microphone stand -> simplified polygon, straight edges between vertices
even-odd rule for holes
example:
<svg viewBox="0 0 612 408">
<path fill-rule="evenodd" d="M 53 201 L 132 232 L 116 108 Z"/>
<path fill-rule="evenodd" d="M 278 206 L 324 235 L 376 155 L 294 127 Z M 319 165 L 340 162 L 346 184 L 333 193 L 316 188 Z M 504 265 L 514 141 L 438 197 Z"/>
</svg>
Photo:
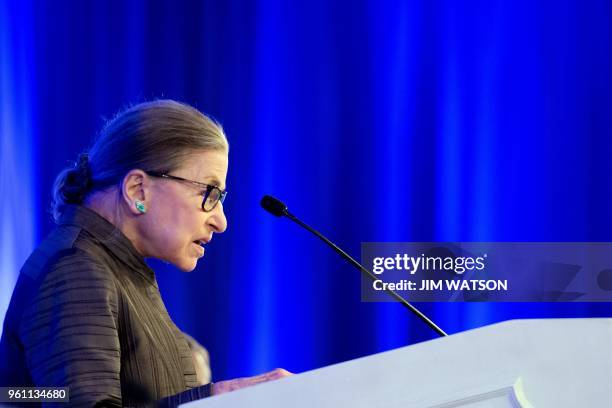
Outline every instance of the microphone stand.
<svg viewBox="0 0 612 408">
<path fill-rule="evenodd" d="M 261 205 L 267 211 L 276 216 L 285 216 L 307 230 L 312 233 L 332 248 L 336 252 L 351 264 L 373 281 L 380 280 L 375 275 L 364 267 L 344 251 L 316 230 L 305 223 L 288 211 L 287 206 L 279 200 L 271 196 L 266 196 L 262 197 Z M 403 298 L 395 291 L 385 287 L 385 291 L 396 300 L 418 317 L 441 337 L 449 336 L 445 332 L 423 313 Z"/>
</svg>

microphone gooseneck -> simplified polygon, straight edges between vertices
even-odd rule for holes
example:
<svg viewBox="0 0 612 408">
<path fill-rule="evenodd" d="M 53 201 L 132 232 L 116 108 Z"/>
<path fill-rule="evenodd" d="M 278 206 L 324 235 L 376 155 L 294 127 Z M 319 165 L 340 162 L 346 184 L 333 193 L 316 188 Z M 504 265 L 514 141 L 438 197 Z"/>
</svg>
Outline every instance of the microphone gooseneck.
<svg viewBox="0 0 612 408">
<path fill-rule="evenodd" d="M 373 281 L 379 280 L 379 278 L 363 266 L 344 251 L 316 230 L 305 223 L 289 212 L 287 206 L 281 201 L 274 197 L 266 194 L 261 201 L 262 208 L 274 215 L 278 217 L 285 216 L 291 220 L 315 235 L 329 246 L 351 264 L 358 269 L 365 275 Z M 444 337 L 448 335 L 430 319 L 418 309 L 403 298 L 396 292 L 385 287 L 386 292 L 417 316 L 439 335 Z"/>
</svg>

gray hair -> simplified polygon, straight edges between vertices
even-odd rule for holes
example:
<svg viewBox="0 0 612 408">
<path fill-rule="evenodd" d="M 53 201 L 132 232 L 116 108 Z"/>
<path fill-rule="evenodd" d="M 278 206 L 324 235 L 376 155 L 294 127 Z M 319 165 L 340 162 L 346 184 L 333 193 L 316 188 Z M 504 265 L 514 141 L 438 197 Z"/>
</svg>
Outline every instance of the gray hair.
<svg viewBox="0 0 612 408">
<path fill-rule="evenodd" d="M 189 155 L 197 151 L 208 150 L 229 152 L 229 144 L 220 124 L 191 106 L 171 100 L 157 100 L 134 105 L 119 113 L 105 125 L 88 152 L 80 154 L 74 165 L 63 170 L 57 177 L 54 184 L 52 208 L 53 217 L 57 221 L 68 204 L 82 204 L 90 193 L 120 184 L 126 174 L 133 169 L 155 172 L 170 172 L 177 169 Z"/>
</svg>

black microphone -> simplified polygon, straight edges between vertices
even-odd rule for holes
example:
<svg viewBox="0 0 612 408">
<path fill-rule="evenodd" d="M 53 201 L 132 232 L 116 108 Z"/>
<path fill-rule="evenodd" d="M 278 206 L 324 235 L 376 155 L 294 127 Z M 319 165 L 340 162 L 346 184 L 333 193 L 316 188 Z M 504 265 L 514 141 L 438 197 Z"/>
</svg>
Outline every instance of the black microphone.
<svg viewBox="0 0 612 408">
<path fill-rule="evenodd" d="M 261 201 L 262 208 L 274 215 L 278 217 L 285 216 L 312 233 L 324 242 L 351 264 L 373 281 L 379 280 L 379 278 L 359 263 L 349 255 L 320 233 L 303 222 L 289 212 L 287 206 L 282 202 L 273 196 L 265 195 Z M 424 314 L 394 291 L 385 287 L 386 292 L 417 316 L 438 334 L 443 338 L 448 335 Z"/>
</svg>

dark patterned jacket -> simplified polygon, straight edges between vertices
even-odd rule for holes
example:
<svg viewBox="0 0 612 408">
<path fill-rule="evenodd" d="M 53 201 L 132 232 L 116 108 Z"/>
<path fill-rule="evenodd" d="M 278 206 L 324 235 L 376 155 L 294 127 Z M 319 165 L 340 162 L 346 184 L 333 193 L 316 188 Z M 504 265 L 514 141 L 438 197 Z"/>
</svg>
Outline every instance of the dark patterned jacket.
<svg viewBox="0 0 612 408">
<path fill-rule="evenodd" d="M 191 353 L 183 334 L 170 319 L 159 292 L 154 272 L 144 261 L 127 237 L 117 228 L 93 211 L 81 206 L 67 208 L 58 226 L 31 255 L 22 268 L 5 318 L 0 347 L 0 386 L 69 387 L 70 406 L 139 406 L 156 404 L 171 406 L 210 395 L 211 385 L 198 386 Z"/>
</svg>

